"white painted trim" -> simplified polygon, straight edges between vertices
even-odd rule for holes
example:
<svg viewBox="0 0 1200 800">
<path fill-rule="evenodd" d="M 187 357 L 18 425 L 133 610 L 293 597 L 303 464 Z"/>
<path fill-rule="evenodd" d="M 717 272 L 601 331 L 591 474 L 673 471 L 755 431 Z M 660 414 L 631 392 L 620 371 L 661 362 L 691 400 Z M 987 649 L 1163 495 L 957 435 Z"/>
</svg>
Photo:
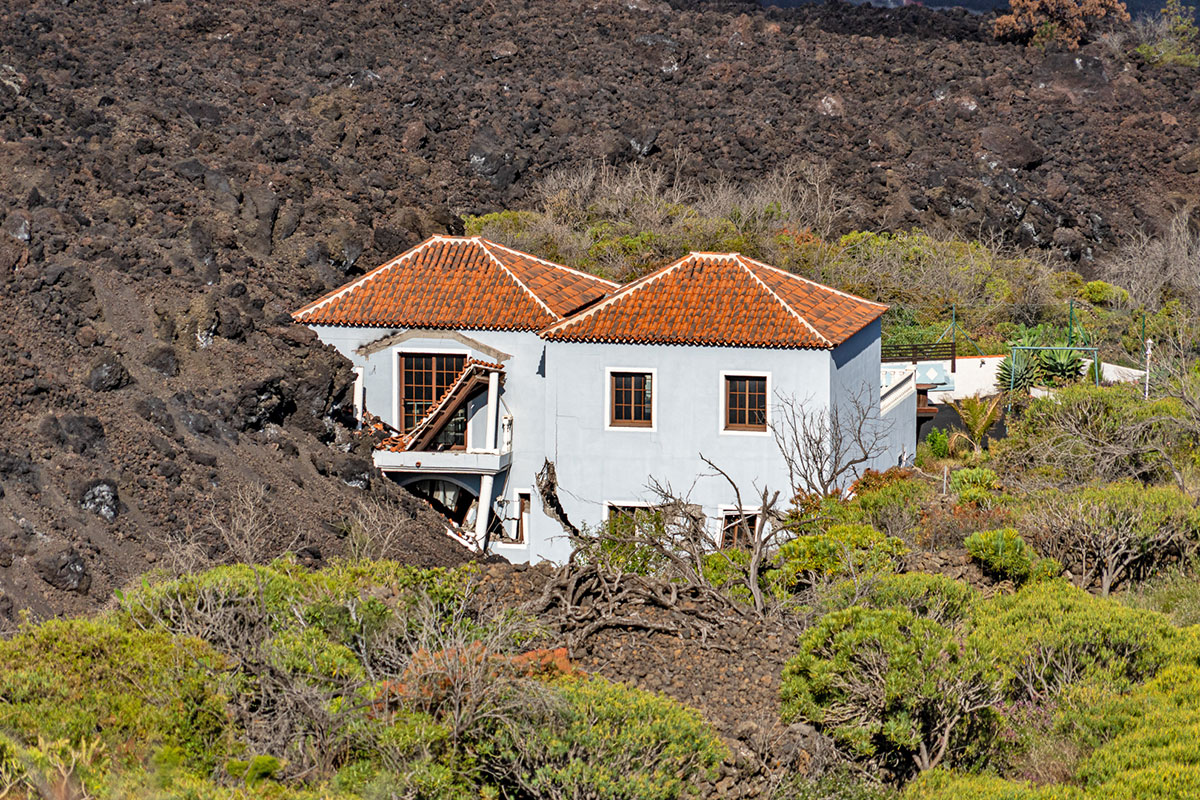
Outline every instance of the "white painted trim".
<svg viewBox="0 0 1200 800">
<path fill-rule="evenodd" d="M 400 362 L 400 356 L 405 353 L 416 354 L 463 355 L 469 360 L 471 356 L 471 351 L 457 348 L 429 347 L 405 347 L 397 345 L 391 349 L 391 361 L 393 373 L 392 380 L 392 426 L 397 430 L 403 430 L 403 422 L 400 411 L 399 380 L 402 373 L 402 366 Z M 470 426 L 468 423 L 466 437 L 466 448 L 470 451 Z"/>
<path fill-rule="evenodd" d="M 763 524 L 761 506 L 739 508 L 738 506 L 730 504 L 721 504 L 717 506 L 717 515 L 714 521 L 716 522 L 716 539 L 719 545 L 724 532 L 725 520 L 726 515 L 734 513 L 739 513 L 743 515 L 756 515 L 756 527 Z"/>
<path fill-rule="evenodd" d="M 781 306 L 796 319 L 800 322 L 820 340 L 831 348 L 835 345 L 824 336 L 811 324 L 768 286 L 748 265 L 743 257 L 738 254 L 733 260 Z"/>
<path fill-rule="evenodd" d="M 530 500 L 528 512 L 524 521 L 524 529 L 525 537 L 523 542 L 497 542 L 496 545 L 512 548 L 528 549 L 531 540 L 530 529 L 532 519 L 533 499 L 534 493 L 532 488 L 517 488 L 512 491 L 513 501 L 516 507 L 517 515 L 512 521 L 512 535 L 515 536 L 517 529 L 521 522 L 520 500 L 521 495 L 528 495 Z"/>
<path fill-rule="evenodd" d="M 491 247 L 511 253 L 519 257 L 535 261 L 554 268 L 558 270 L 567 272 L 605 284 L 613 288 L 619 288 L 621 284 L 601 278 L 598 276 L 562 265 L 497 243 L 482 237 L 473 237 L 487 247 Z"/>
<path fill-rule="evenodd" d="M 771 426 L 772 418 L 771 403 L 773 379 L 771 371 L 741 370 L 720 370 L 718 384 L 719 402 L 718 435 L 725 436 L 741 436 L 760 437 L 772 435 Z M 766 377 L 766 426 L 764 431 L 734 430 L 726 429 L 727 409 L 726 378 L 730 376 L 739 377 Z"/>
<path fill-rule="evenodd" d="M 365 408 L 365 366 L 356 366 L 352 368 L 355 374 L 355 378 L 353 390 L 353 402 L 355 409 L 355 416 L 357 427 L 361 427 Z"/>
<path fill-rule="evenodd" d="M 605 366 L 603 389 L 605 393 L 604 410 L 604 430 L 622 432 L 657 432 L 659 385 L 657 368 L 643 367 L 613 367 Z M 623 372 L 649 374 L 651 378 L 651 413 L 652 417 L 650 426 L 615 426 L 611 424 L 612 414 L 612 376 L 613 372 Z"/>
<path fill-rule="evenodd" d="M 514 283 L 537 303 L 549 315 L 556 320 L 563 320 L 562 316 L 556 313 L 534 292 L 502 261 L 491 251 L 483 239 L 475 237 L 469 240 L 473 242 L 483 250 L 491 261 L 501 269 Z"/>
</svg>

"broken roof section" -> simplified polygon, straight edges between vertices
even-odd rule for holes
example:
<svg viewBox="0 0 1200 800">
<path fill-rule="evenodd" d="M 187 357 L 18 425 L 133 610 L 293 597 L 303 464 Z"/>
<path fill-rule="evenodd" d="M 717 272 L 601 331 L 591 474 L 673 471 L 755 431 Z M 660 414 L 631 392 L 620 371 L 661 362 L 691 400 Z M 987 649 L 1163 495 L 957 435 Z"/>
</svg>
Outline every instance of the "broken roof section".
<svg viewBox="0 0 1200 800">
<path fill-rule="evenodd" d="M 599 303 L 542 331 L 543 338 L 557 341 L 828 349 L 844 342 L 882 315 L 888 306 L 845 293 L 735 253 L 693 253 L 622 288 Z"/>
<path fill-rule="evenodd" d="M 454 414 L 475 392 L 486 388 L 490 373 L 503 374 L 504 368 L 499 364 L 472 359 L 467 359 L 463 369 L 443 395 L 434 402 L 426 413 L 409 432 L 386 438 L 377 445 L 376 449 L 396 452 L 427 449 Z"/>
<path fill-rule="evenodd" d="M 293 318 L 299 323 L 328 325 L 505 330 L 539 330 L 556 323 L 619 288 L 617 284 L 498 245 L 480 237 L 434 236 L 358 279 L 293 313 Z"/>
</svg>

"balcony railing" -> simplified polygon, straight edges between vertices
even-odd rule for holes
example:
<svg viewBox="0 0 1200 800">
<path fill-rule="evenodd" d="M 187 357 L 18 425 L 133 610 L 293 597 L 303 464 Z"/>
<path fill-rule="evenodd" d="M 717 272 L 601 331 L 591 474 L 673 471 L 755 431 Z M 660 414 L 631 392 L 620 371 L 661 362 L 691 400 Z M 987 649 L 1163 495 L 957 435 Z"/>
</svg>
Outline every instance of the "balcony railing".
<svg viewBox="0 0 1200 800">
<path fill-rule="evenodd" d="M 956 342 L 940 342 L 905 344 L 881 344 L 881 361 L 885 363 L 916 363 L 922 361 L 950 361 L 952 373 L 956 371 Z"/>
</svg>

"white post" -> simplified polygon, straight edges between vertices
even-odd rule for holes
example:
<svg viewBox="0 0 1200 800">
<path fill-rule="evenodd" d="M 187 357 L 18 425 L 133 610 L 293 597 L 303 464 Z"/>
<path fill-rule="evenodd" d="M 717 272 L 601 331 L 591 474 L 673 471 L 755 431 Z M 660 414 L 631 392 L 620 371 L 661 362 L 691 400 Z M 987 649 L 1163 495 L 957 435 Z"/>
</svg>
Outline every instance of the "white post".
<svg viewBox="0 0 1200 800">
<path fill-rule="evenodd" d="M 1150 376 L 1150 363 L 1152 347 L 1153 343 L 1151 339 L 1147 339 L 1145 353 L 1145 381 L 1144 396 L 1147 401 L 1148 399 Z"/>
<path fill-rule="evenodd" d="M 364 367 L 354 367 L 355 379 L 353 390 L 353 398 L 357 427 L 361 428 L 365 409 L 365 396 Z"/>
<path fill-rule="evenodd" d="M 486 413 L 486 424 L 485 445 L 484 449 L 493 452 L 498 451 L 497 432 L 498 390 L 499 374 L 494 371 L 489 374 L 488 385 L 488 393 Z"/>
<path fill-rule="evenodd" d="M 482 475 L 480 493 L 477 503 L 477 512 L 475 522 L 475 536 L 476 544 L 481 546 L 484 540 L 488 526 L 494 478 L 492 475 Z"/>
</svg>

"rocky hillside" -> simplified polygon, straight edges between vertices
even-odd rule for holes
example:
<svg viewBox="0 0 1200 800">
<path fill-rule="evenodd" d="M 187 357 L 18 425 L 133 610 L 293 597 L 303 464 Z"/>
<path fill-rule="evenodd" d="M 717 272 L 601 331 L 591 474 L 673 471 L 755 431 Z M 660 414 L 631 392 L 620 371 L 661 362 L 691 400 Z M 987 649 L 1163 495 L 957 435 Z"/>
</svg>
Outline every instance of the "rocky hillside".
<svg viewBox="0 0 1200 800">
<path fill-rule="evenodd" d="M 874 10 L 841 5 L 763 11 L 750 1 L 702 5 L 635 0 L 589 0 L 565 14 L 562 2 L 211 2 L 10 0 L 0 8 L 0 288 L 0 616 L 27 606 L 41 614 L 89 607 L 184 543 L 198 542 L 208 558 L 223 555 L 210 517 L 227 526 L 231 497 L 261 485 L 271 514 L 264 549 L 298 542 L 316 560 L 341 548 L 336 524 L 363 493 L 389 493 L 369 471 L 368 452 L 344 428 L 348 366 L 289 322 L 289 310 L 434 232 L 455 228 L 459 213 L 522 205 L 541 174 L 589 160 L 675 165 L 692 177 L 747 179 L 796 155 L 829 163 L 859 226 L 989 230 L 1084 261 L 1200 193 L 1200 91 L 1191 73 L 1133 67 L 1098 49 L 1046 54 L 988 41 L 977 18 L 918 9 Z M 423 563 L 446 563 L 462 556 L 429 526 L 398 555 Z"/>
</svg>

